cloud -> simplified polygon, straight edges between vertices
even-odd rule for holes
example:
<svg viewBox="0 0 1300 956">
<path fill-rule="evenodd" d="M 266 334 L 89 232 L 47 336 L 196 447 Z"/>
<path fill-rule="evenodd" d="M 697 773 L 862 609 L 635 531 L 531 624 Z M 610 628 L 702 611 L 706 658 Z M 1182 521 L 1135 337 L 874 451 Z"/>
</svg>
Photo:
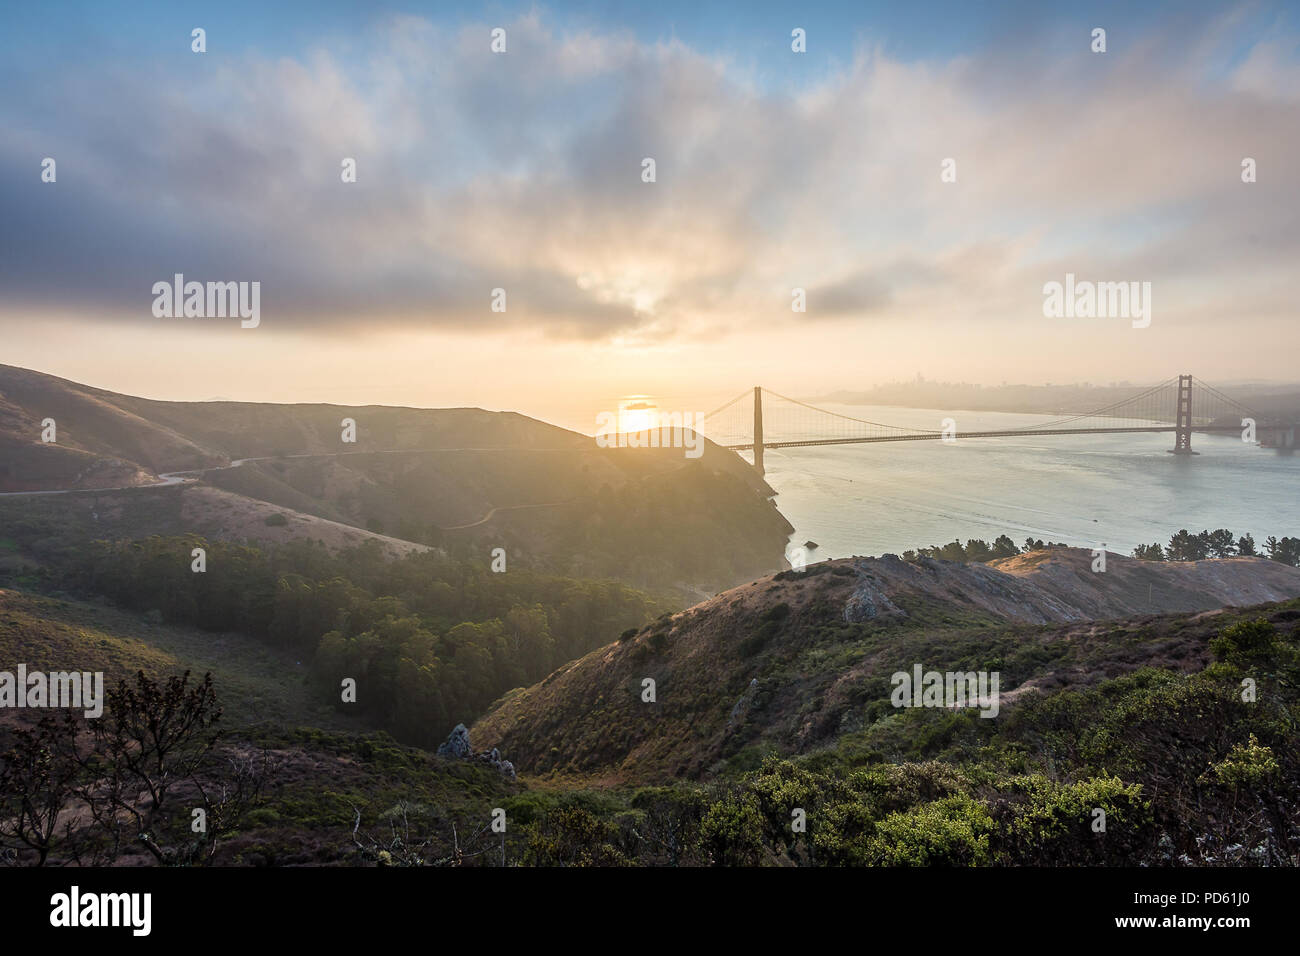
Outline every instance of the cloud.
<svg viewBox="0 0 1300 956">
<path fill-rule="evenodd" d="M 179 272 L 196 279 L 262 281 L 264 327 L 323 331 L 358 328 L 528 329 L 572 339 L 708 338 L 756 324 L 790 322 L 790 289 L 808 288 L 808 320 L 881 322 L 962 317 L 1010 323 L 1041 320 L 1041 284 L 1064 273 L 1154 281 L 1169 308 L 1186 301 L 1190 317 L 1241 304 L 1277 317 L 1290 308 L 1285 277 L 1300 252 L 1296 191 L 1284 177 L 1300 152 L 1294 97 L 1295 43 L 1243 35 L 1250 24 L 1232 16 L 1131 43 L 1104 55 L 1036 52 L 1032 43 L 939 62 L 903 62 L 864 46 L 849 65 L 811 86 L 756 81 L 750 70 L 675 42 L 645 43 L 619 31 L 563 33 L 533 13 L 507 24 L 509 53 L 491 54 L 486 23 L 451 30 L 414 16 L 390 19 L 342 49 L 272 60 L 252 50 L 235 60 L 193 57 L 184 65 L 78 64 L 30 97 L 0 104 L 0 120 L 11 134 L 0 145 L 0 273 L 7 307 L 85 311 L 112 321 L 150 322 L 151 284 Z M 1184 56 L 1189 43 L 1204 49 L 1246 45 L 1234 69 L 1216 72 Z M 1238 178 L 1242 156 L 1257 158 L 1261 181 L 1248 187 Z M 58 159 L 57 185 L 39 183 L 40 158 Z M 359 182 L 340 183 L 342 157 L 357 159 Z M 507 289 L 508 312 L 490 312 L 491 290 Z M 940 162 L 956 159 L 957 183 L 940 182 Z M 640 180 L 644 157 L 656 159 L 657 182 Z"/>
</svg>

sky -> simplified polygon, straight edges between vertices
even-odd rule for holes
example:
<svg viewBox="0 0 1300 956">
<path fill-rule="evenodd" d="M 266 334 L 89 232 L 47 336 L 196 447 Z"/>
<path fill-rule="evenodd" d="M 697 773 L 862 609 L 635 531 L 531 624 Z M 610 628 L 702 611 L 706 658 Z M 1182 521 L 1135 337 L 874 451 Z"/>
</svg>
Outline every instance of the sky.
<svg viewBox="0 0 1300 956">
<path fill-rule="evenodd" d="M 147 398 L 505 407 L 579 428 L 626 395 L 649 395 L 663 408 L 705 411 L 754 385 L 810 396 L 910 377 L 973 382 L 1157 382 L 1184 371 L 1215 383 L 1295 379 L 1300 210 L 1300 4 L 825 3 L 579 3 L 8 4 L 0 21 L 0 361 Z M 197 282 L 259 282 L 260 320 L 156 315 L 154 285 L 180 275 Z M 1045 315 L 1045 283 L 1082 281 L 1150 283 L 1150 319 Z M 206 52 L 193 52 L 193 29 L 205 30 Z M 343 160 L 355 160 L 356 182 L 343 182 Z M 804 30 L 806 52 L 792 50 L 793 30 Z M 491 49 L 496 28 L 504 30 L 505 53 Z"/>
</svg>

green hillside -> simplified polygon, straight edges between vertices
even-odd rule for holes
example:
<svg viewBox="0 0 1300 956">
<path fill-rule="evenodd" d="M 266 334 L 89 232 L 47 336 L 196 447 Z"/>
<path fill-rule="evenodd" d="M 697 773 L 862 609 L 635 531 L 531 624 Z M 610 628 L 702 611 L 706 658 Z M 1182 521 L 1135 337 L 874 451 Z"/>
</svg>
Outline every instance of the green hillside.
<svg viewBox="0 0 1300 956">
<path fill-rule="evenodd" d="M 232 540 L 266 537 L 258 526 L 267 505 L 467 557 L 504 547 L 513 566 L 571 576 L 613 576 L 636 586 L 674 592 L 683 602 L 785 566 L 784 549 L 791 527 L 770 502 L 772 491 L 736 454 L 708 443 L 701 458 L 687 460 L 680 449 L 601 449 L 591 438 L 513 413 L 466 409 L 430 409 L 218 402 L 159 402 L 112 393 L 23 369 L 0 365 L 0 493 L 76 490 L 76 495 L 0 497 L 0 514 L 19 520 L 39 511 L 65 527 L 86 519 L 85 497 L 123 486 L 143 499 L 140 510 L 143 520 L 125 522 L 127 535 L 201 533 Z M 144 487 L 179 471 L 189 486 L 208 486 L 228 492 L 223 508 L 245 501 L 243 520 L 205 520 L 175 488 Z M 41 423 L 48 417 L 57 421 L 57 443 L 41 442 Z M 342 420 L 356 422 L 356 442 L 343 442 Z M 97 537 L 106 530 L 89 526 L 87 533 Z"/>
</svg>

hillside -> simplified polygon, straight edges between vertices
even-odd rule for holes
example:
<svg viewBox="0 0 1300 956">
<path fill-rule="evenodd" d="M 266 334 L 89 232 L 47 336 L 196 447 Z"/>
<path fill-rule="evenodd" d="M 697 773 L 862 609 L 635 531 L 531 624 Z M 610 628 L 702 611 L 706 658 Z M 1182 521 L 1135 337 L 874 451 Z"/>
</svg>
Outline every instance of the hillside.
<svg viewBox="0 0 1300 956">
<path fill-rule="evenodd" d="M 804 753 L 853 733 L 884 734 L 889 726 L 889 675 L 921 663 L 926 670 L 998 670 L 1003 701 L 1010 706 L 1031 688 L 1081 687 L 1149 665 L 1188 671 L 1208 661 L 1208 636 L 1225 622 L 1211 620 L 1216 608 L 1290 599 L 1300 595 L 1300 570 L 1255 558 L 1157 565 L 1110 555 L 1104 575 L 1090 572 L 1091 551 L 1055 548 L 1004 560 L 991 567 L 922 559 L 912 565 L 893 557 L 839 560 L 762 579 L 660 621 L 561 668 L 540 684 L 510 693 L 471 729 L 476 742 L 508 752 L 523 772 L 600 780 L 662 781 L 682 775 L 695 778 L 752 766 L 763 753 Z M 656 681 L 656 703 L 643 703 L 643 679 Z"/>
<path fill-rule="evenodd" d="M 354 865 L 375 860 L 359 850 L 351 831 L 359 819 L 363 834 L 373 828 L 382 833 L 396 808 L 410 808 L 412 819 L 425 819 L 425 806 L 437 807 L 431 826 L 436 826 L 440 852 L 449 852 L 453 820 L 467 834 L 488 809 L 508 801 L 520 788 L 496 771 L 466 762 L 452 763 L 423 750 L 401 746 L 361 717 L 344 716 L 309 692 L 305 667 L 290 654 L 236 633 L 218 633 L 162 624 L 95 603 L 46 597 L 0 588 L 0 669 L 11 669 L 17 661 L 42 670 L 103 670 L 106 691 L 141 670 L 157 680 L 189 670 L 194 678 L 211 672 L 222 711 L 219 740 L 210 766 L 199 776 L 212 794 L 233 783 L 225 773 L 235 763 L 267 761 L 266 804 L 248 814 L 238 831 L 226 834 L 214 861 L 223 865 Z M 0 753 L 13 742 L 13 731 L 35 719 L 39 710 L 0 708 Z M 155 861 L 135 840 L 104 861 L 124 866 L 152 865 Z M 59 835 L 58 845 L 80 841 L 86 816 L 70 807 L 60 818 L 73 826 L 73 836 Z M 196 793 L 191 780 L 177 780 L 176 795 L 183 807 L 211 799 Z M 178 817 L 182 833 L 190 820 L 188 809 Z"/>
<path fill-rule="evenodd" d="M 11 589 L 0 589 L 0 650 L 7 670 L 22 661 L 42 670 L 103 671 L 106 688 L 142 669 L 151 674 L 179 673 L 187 669 L 199 674 L 211 671 L 220 684 L 230 727 L 238 728 L 263 723 L 282 728 L 309 725 L 332 729 L 357 728 L 357 722 L 343 717 L 308 693 L 305 669 L 289 655 L 235 632 L 219 634 L 157 623 L 139 616 L 89 602 L 45 597 Z M 0 708 L 0 721 L 11 722 L 28 717 L 31 712 Z"/>
<path fill-rule="evenodd" d="M 290 519 L 291 531 L 346 546 L 358 539 L 335 526 L 343 525 L 384 537 L 394 551 L 425 545 L 481 557 L 501 546 L 516 565 L 574 576 L 614 576 L 636 585 L 690 595 L 713 591 L 782 567 L 789 525 L 771 503 L 772 490 L 735 454 L 708 442 L 700 459 L 686 459 L 680 449 L 601 449 L 588 437 L 513 413 L 469 408 L 438 409 L 226 402 L 161 402 L 113 393 L 24 369 L 0 365 L 0 510 L 25 515 L 40 501 L 45 513 L 69 512 L 71 525 L 85 509 L 81 494 L 126 488 L 152 502 L 172 492 L 171 487 L 147 487 L 170 481 L 207 490 L 178 496 L 184 507 L 163 506 L 177 520 L 147 533 L 203 533 L 235 540 L 281 540 L 263 530 L 274 509 Z M 42 422 L 52 417 L 57 424 L 57 443 L 41 442 Z M 356 443 L 342 442 L 342 420 L 356 421 Z M 78 492 L 33 496 L 32 492 Z"/>
<path fill-rule="evenodd" d="M 83 548 L 88 541 L 103 539 L 138 539 L 156 535 L 196 534 L 207 539 L 275 545 L 295 540 L 317 541 L 335 552 L 373 541 L 390 557 L 428 550 L 428 547 L 267 503 L 199 483 L 140 490 L 88 491 L 72 495 L 0 497 L 0 572 L 5 551 L 16 553 L 11 560 L 25 559 L 34 565 L 60 561 L 65 555 Z"/>
<path fill-rule="evenodd" d="M 316 696 L 297 653 L 239 634 L 160 624 L 157 612 L 135 614 L 94 603 L 0 589 L 0 657 L 38 667 L 104 669 L 109 683 L 139 668 L 157 680 L 187 670 L 212 673 L 225 728 L 210 761 L 177 784 L 155 833 L 169 853 L 188 852 L 189 807 L 254 772 L 265 789 L 225 823 L 211 862 L 220 865 L 1219 865 L 1296 865 L 1300 833 L 1294 729 L 1300 654 L 1300 601 L 1096 621 L 1076 620 L 1079 602 L 1105 600 L 1107 587 L 1084 586 L 1090 554 L 1055 551 L 1024 556 L 993 589 L 982 571 L 938 561 L 900 569 L 892 559 L 834 562 L 753 582 L 679 615 L 668 614 L 505 698 L 470 734 L 477 755 L 495 746 L 525 774 L 517 780 L 484 759 L 460 759 L 396 744 L 363 713 L 345 715 Z M 974 709 L 892 709 L 887 675 L 917 663 L 934 669 L 997 670 L 1003 679 L 999 719 L 983 720 Z M 1296 570 L 1254 562 L 1169 566 L 1165 601 L 1182 604 L 1199 584 L 1245 601 L 1276 590 L 1299 592 Z M 137 841 L 111 845 L 68 798 L 50 860 L 142 865 L 156 862 Z M 1114 585 L 1120 604 L 1146 580 L 1142 569 L 1119 560 Z M 0 751 L 19 740 L 14 724 L 34 718 L 31 709 L 0 714 Z M 1241 700 L 1241 678 L 1258 679 L 1262 707 Z M 502 839 L 485 835 L 498 807 L 511 824 Z M 808 835 L 791 833 L 791 807 L 807 810 Z M 389 562 L 396 569 L 441 560 L 426 552 Z M 656 703 L 639 702 L 645 675 L 659 682 Z M 1101 836 L 1090 826 L 1095 807 L 1104 810 L 1109 828 Z M 19 848 L 17 862 L 35 862 L 33 850 Z M 954 603 L 952 589 L 966 589 L 968 602 Z"/>
</svg>

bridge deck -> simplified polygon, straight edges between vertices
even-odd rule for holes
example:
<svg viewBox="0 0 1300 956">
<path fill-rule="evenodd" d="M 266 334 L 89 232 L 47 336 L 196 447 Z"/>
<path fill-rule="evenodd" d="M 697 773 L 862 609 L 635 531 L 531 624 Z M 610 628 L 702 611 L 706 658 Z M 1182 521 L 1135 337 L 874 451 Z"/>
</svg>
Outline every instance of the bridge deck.
<svg viewBox="0 0 1300 956">
<path fill-rule="evenodd" d="M 1121 433 L 1149 433 L 1176 432 L 1177 425 L 1155 426 L 1100 428 L 980 431 L 976 432 L 957 432 L 955 439 L 1006 437 L 1029 437 L 1041 435 L 1065 435 Z M 924 440 L 940 440 L 944 437 L 942 432 L 926 432 L 904 435 L 782 441 L 763 441 L 763 448 L 804 447 L 808 446 Z M 1237 426 L 1194 425 L 1192 431 L 1215 433 L 1233 433 L 1241 431 Z M 745 444 L 729 444 L 722 446 L 734 450 L 753 450 L 753 442 Z"/>
</svg>

